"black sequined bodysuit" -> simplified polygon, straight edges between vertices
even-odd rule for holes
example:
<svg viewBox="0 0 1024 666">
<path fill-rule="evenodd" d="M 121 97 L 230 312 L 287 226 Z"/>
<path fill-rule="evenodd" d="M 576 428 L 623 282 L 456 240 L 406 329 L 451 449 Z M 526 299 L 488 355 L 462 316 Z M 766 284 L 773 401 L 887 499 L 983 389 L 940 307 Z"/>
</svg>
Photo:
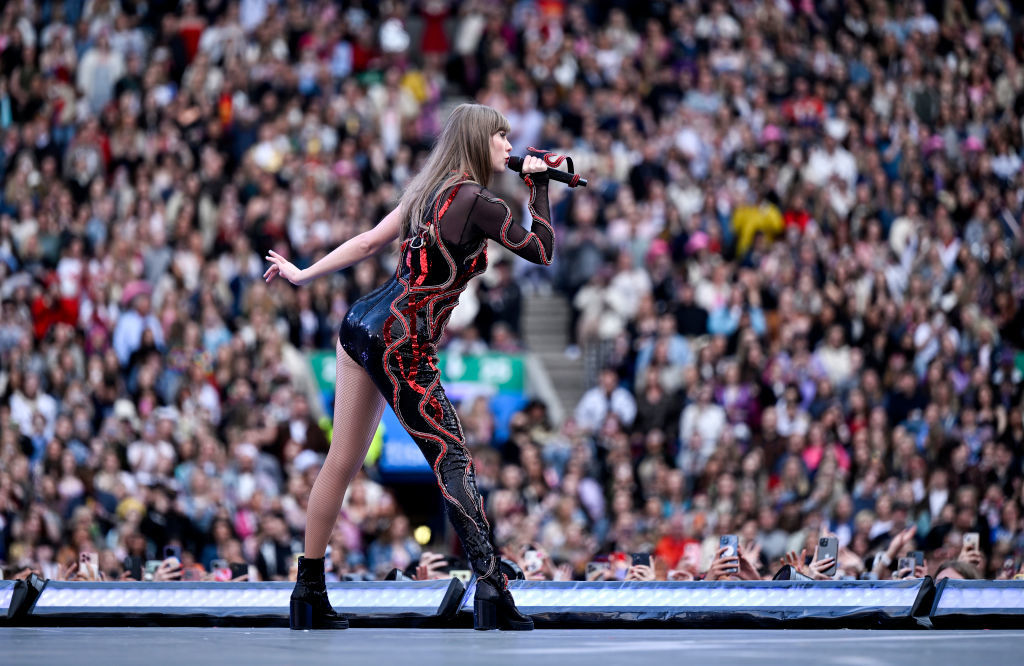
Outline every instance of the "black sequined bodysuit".
<svg viewBox="0 0 1024 666">
<path fill-rule="evenodd" d="M 546 265 L 551 263 L 554 236 L 549 217 L 546 177 L 534 175 L 522 178 L 530 188 L 529 210 L 533 220 L 529 231 L 513 222 L 509 205 L 476 183 L 462 182 L 437 198 L 419 234 L 402 242 L 399 265 L 393 278 L 353 303 L 340 328 L 340 344 L 368 373 L 433 468 L 447 511 L 473 567 L 479 577 L 500 580 L 497 558 L 489 536 L 490 529 L 475 481 L 474 470 L 458 415 L 441 387 L 435 348 L 449 318 L 469 280 L 486 269 L 488 237 L 528 260 Z"/>
</svg>

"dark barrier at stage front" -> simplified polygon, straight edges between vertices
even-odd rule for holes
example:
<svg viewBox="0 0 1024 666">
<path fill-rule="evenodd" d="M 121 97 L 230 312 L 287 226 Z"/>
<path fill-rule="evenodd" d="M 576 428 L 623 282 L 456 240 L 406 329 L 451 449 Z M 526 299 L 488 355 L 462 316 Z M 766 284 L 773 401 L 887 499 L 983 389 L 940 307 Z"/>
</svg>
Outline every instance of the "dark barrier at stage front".
<svg viewBox="0 0 1024 666">
<path fill-rule="evenodd" d="M 18 624 L 23 620 L 29 607 L 36 599 L 46 582 L 35 574 L 30 574 L 26 580 L 0 580 L 0 624 Z"/>
<path fill-rule="evenodd" d="M 1024 580 L 996 581 L 943 579 L 937 586 L 936 597 L 931 612 L 931 623 L 938 628 L 1024 628 Z"/>
<path fill-rule="evenodd" d="M 288 582 L 237 583 L 185 582 L 144 583 L 130 582 L 92 583 L 48 581 L 29 612 L 29 619 L 38 623 L 57 624 L 243 624 L 286 626 L 290 594 L 295 584 Z M 328 584 L 328 594 L 336 611 L 350 617 L 353 625 L 368 624 L 375 626 L 428 626 L 432 623 L 447 622 L 456 615 L 464 590 L 463 583 L 454 578 L 434 581 L 402 581 L 345 582 Z"/>
<path fill-rule="evenodd" d="M 927 614 L 934 588 L 931 578 L 894 581 L 727 581 L 705 582 L 550 582 L 512 581 L 510 588 L 518 607 L 533 618 L 537 625 L 554 627 L 604 625 L 611 626 L 756 627 L 919 627 L 916 617 Z M 462 614 L 472 613 L 472 583 L 463 599 Z"/>
</svg>

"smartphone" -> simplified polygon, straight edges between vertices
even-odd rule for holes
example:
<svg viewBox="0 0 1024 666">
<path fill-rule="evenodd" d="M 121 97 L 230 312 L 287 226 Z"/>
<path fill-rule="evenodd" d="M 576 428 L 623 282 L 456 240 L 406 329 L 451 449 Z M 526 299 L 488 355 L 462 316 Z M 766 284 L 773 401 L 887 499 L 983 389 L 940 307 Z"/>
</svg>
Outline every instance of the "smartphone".
<svg viewBox="0 0 1024 666">
<path fill-rule="evenodd" d="M 923 551 L 913 551 L 908 555 L 914 558 L 915 562 L 915 566 L 924 566 L 924 555 Z"/>
<path fill-rule="evenodd" d="M 591 561 L 586 564 L 585 575 L 586 580 L 592 580 L 592 576 L 596 574 L 599 571 L 605 571 L 610 569 L 610 564 L 607 562 Z"/>
<path fill-rule="evenodd" d="M 472 576 L 472 571 L 468 569 L 451 569 L 449 572 L 451 577 L 455 578 L 459 580 L 465 584 L 468 584 Z"/>
<path fill-rule="evenodd" d="M 176 546 L 168 545 L 163 548 L 163 557 L 165 560 L 172 557 L 176 559 L 180 562 L 181 560 L 181 546 Z"/>
<path fill-rule="evenodd" d="M 897 574 L 902 578 L 914 578 L 914 571 L 915 561 L 913 557 L 907 556 L 909 557 L 902 557 L 898 559 Z"/>
<path fill-rule="evenodd" d="M 231 563 L 230 565 L 231 579 L 233 580 L 243 576 L 247 575 L 249 570 L 249 565 L 243 562 L 241 563 Z"/>
<path fill-rule="evenodd" d="M 642 565 L 650 567 L 651 562 L 649 553 L 631 553 L 631 562 L 632 566 Z"/>
<path fill-rule="evenodd" d="M 980 540 L 978 532 L 969 532 L 964 534 L 963 543 L 964 547 L 969 550 L 978 550 L 980 547 Z"/>
<path fill-rule="evenodd" d="M 820 537 L 818 547 L 818 561 L 833 557 L 833 564 L 827 569 L 822 572 L 825 576 L 834 576 L 837 569 L 838 541 L 838 537 Z"/>
<path fill-rule="evenodd" d="M 152 581 L 157 570 L 162 563 L 162 560 L 146 560 L 144 567 L 144 572 L 142 580 L 148 581 Z"/>
<path fill-rule="evenodd" d="M 143 561 L 141 557 L 131 556 L 127 556 L 123 563 L 124 568 L 135 581 L 142 581 L 143 569 Z"/>
<path fill-rule="evenodd" d="M 726 548 L 726 551 L 722 554 L 721 559 L 724 559 L 734 557 L 738 557 L 738 546 L 739 544 L 737 535 L 724 535 L 720 537 L 720 548 Z M 738 567 L 732 567 L 723 571 L 726 573 L 738 573 Z"/>
<path fill-rule="evenodd" d="M 79 569 L 80 571 L 93 578 L 98 578 L 99 574 L 98 554 L 94 552 L 80 552 Z"/>
<path fill-rule="evenodd" d="M 533 549 L 529 549 L 524 552 L 523 560 L 525 573 L 536 573 L 542 568 L 543 562 L 538 551 Z"/>
</svg>

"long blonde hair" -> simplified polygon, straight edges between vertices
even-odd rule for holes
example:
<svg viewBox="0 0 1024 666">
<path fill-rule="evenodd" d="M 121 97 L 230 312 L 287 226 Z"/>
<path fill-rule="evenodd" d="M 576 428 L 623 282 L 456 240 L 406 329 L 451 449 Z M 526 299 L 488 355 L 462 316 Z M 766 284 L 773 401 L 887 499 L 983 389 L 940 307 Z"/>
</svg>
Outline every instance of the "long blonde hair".
<svg viewBox="0 0 1024 666">
<path fill-rule="evenodd" d="M 497 132 L 510 130 L 509 121 L 499 112 L 489 106 L 465 103 L 456 107 L 446 121 L 429 156 L 417 175 L 411 180 L 401 198 L 402 216 L 402 239 L 408 238 L 411 229 L 415 231 L 426 217 L 435 197 L 469 175 L 468 179 L 486 187 L 492 174 L 490 158 L 490 139 Z"/>
</svg>

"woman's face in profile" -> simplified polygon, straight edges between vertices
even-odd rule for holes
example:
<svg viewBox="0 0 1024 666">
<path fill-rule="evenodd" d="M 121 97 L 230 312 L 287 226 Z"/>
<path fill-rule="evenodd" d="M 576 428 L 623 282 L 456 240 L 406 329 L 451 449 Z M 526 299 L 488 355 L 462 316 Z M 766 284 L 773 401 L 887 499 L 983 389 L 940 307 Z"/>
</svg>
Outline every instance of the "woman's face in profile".
<svg viewBox="0 0 1024 666">
<path fill-rule="evenodd" d="M 490 142 L 490 152 L 492 169 L 496 172 L 503 170 L 507 162 L 512 147 L 507 138 L 507 134 L 504 130 L 500 130 L 492 135 Z"/>
</svg>

